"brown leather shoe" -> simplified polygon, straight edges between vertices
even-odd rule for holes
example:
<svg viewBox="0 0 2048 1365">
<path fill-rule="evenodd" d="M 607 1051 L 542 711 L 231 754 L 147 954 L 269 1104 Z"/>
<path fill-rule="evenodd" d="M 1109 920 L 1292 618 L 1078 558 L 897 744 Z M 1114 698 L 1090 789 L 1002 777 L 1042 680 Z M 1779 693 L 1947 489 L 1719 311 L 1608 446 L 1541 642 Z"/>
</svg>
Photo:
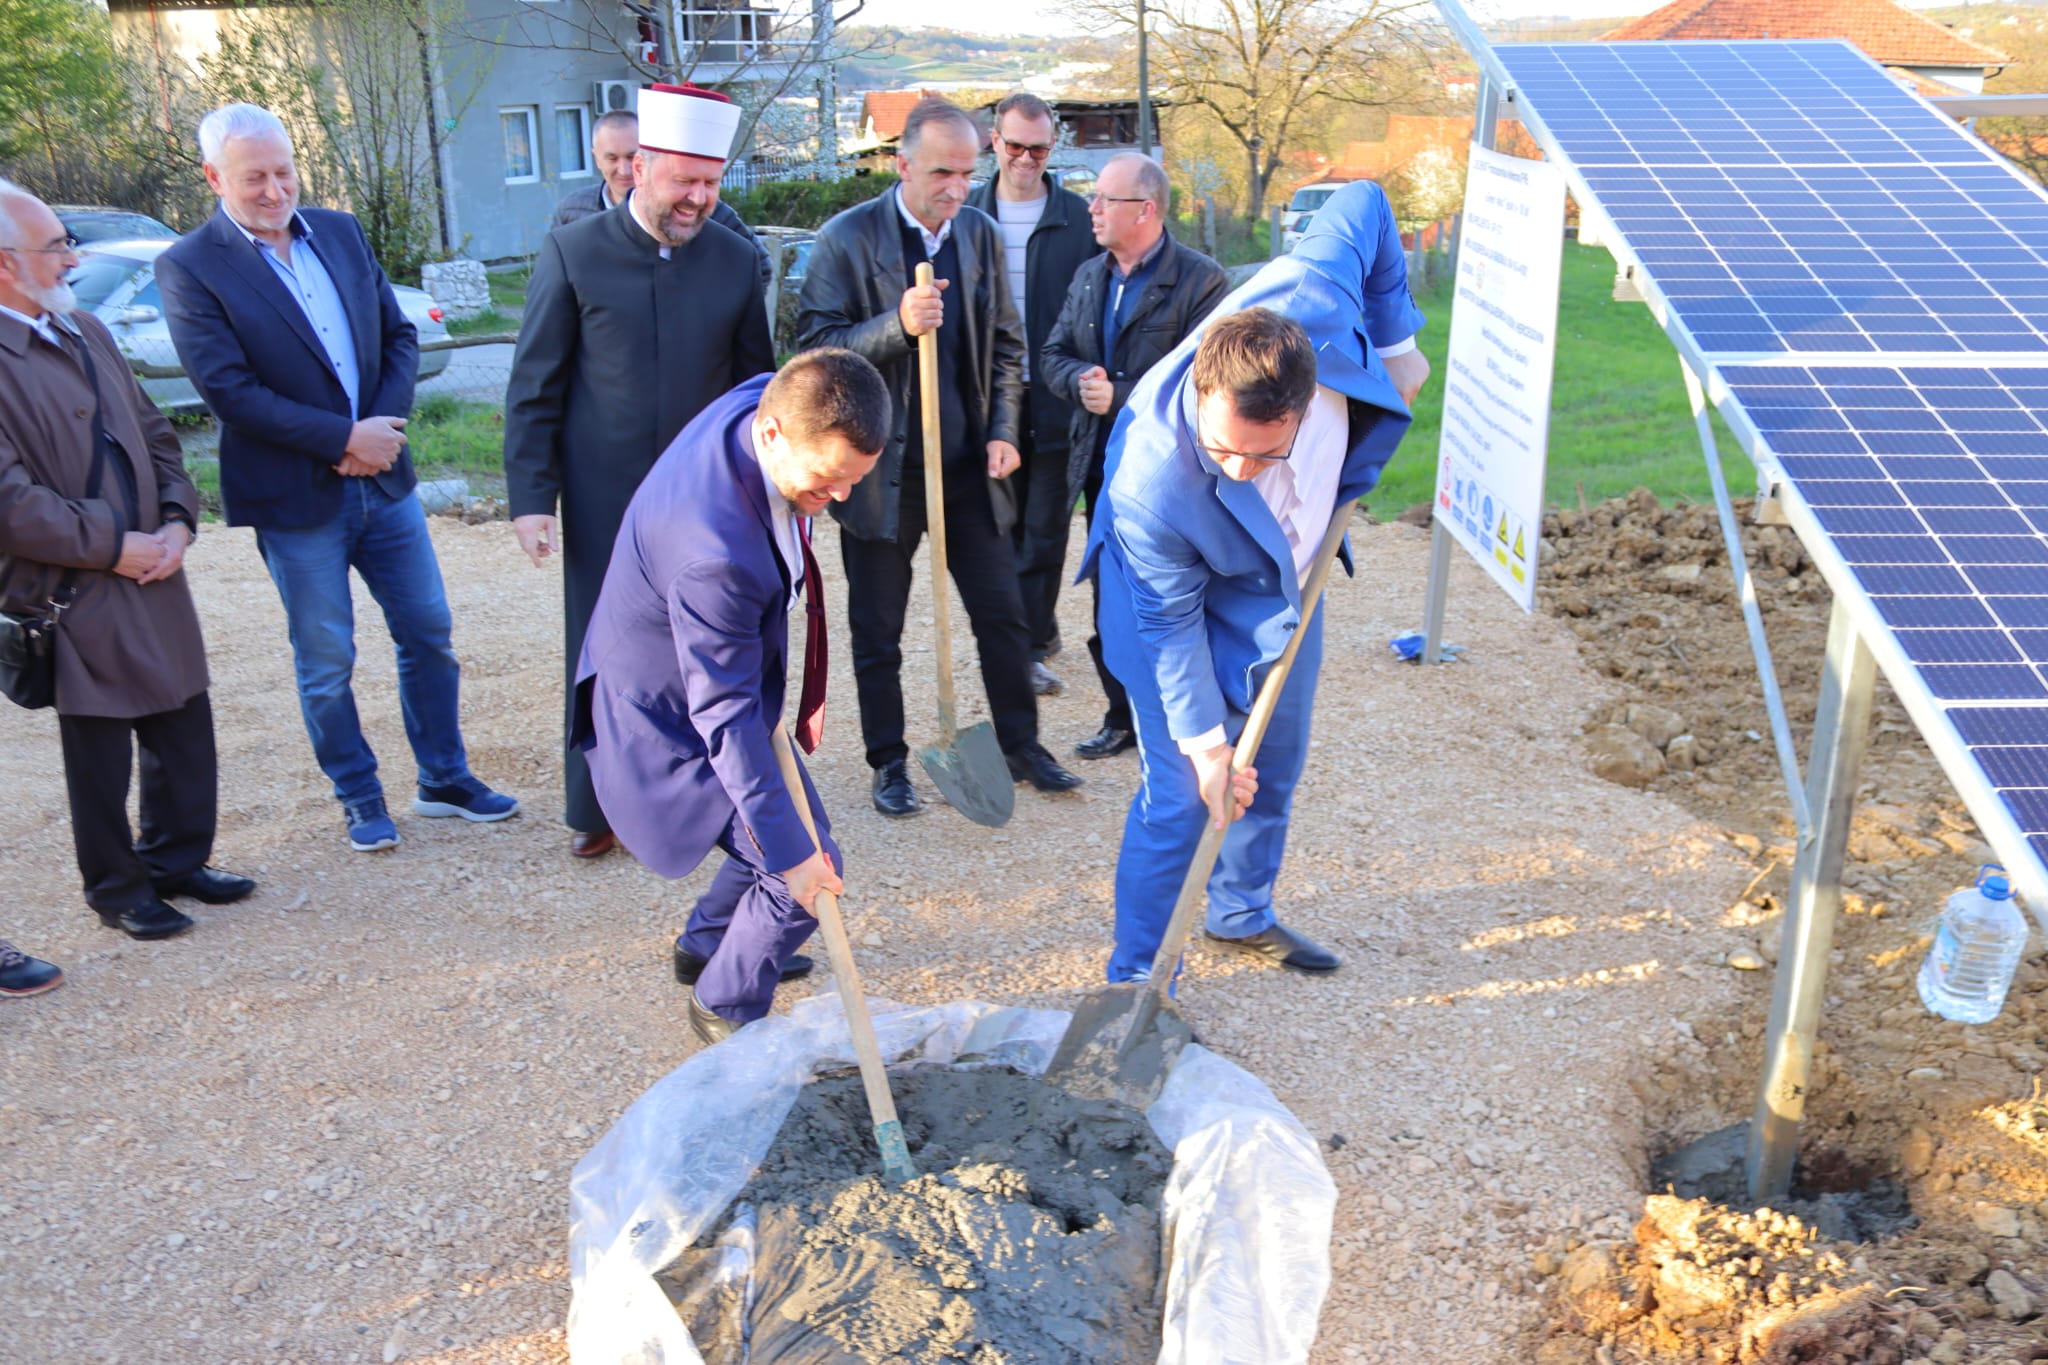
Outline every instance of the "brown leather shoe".
<svg viewBox="0 0 2048 1365">
<path fill-rule="evenodd" d="M 573 833 L 570 848 L 573 856 L 582 859 L 593 859 L 601 857 L 613 850 L 617 845 L 616 837 L 611 831 L 593 832 L 578 832 Z"/>
</svg>

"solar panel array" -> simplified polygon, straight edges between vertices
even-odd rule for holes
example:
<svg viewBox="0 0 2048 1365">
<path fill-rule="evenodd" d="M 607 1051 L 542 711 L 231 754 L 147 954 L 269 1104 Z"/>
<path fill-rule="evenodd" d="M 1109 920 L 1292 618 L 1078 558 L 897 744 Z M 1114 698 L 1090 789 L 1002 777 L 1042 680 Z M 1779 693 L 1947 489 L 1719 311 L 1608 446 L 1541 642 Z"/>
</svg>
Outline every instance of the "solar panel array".
<svg viewBox="0 0 2048 1365">
<path fill-rule="evenodd" d="M 1974 763 L 2040 861 L 2048 864 L 2048 427 L 2035 414 L 2048 415 L 2048 195 L 1843 42 L 1506 45 L 1494 49 L 1516 85 L 1516 103 L 1563 152 L 1578 193 L 1596 204 L 1693 339 L 1817 528 L 1835 588 L 1859 609 L 1859 629 L 1891 632 L 1911 672 L 1890 682 L 1944 715 L 1954 734 L 1928 736 L 1945 761 Z"/>
<path fill-rule="evenodd" d="M 1518 101 L 1535 109 L 1616 227 L 1708 355 L 1925 353 L 2048 356 L 2048 198 L 1951 121 L 1929 111 L 1868 59 L 1840 42 L 1505 45 L 1495 50 L 1518 84 Z"/>
</svg>

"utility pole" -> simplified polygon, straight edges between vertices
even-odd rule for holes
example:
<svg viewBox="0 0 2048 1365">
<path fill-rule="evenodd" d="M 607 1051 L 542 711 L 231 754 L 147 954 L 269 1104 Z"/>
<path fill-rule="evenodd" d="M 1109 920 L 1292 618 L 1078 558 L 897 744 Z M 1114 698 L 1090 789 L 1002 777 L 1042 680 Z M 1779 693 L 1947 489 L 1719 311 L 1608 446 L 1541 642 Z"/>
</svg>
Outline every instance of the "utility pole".
<svg viewBox="0 0 2048 1365">
<path fill-rule="evenodd" d="M 1153 124 L 1148 79 L 1148 20 L 1145 0 L 1137 0 L 1138 46 L 1137 50 L 1138 124 L 1137 137 L 1140 151 L 1150 157 L 1153 147 Z"/>
</svg>

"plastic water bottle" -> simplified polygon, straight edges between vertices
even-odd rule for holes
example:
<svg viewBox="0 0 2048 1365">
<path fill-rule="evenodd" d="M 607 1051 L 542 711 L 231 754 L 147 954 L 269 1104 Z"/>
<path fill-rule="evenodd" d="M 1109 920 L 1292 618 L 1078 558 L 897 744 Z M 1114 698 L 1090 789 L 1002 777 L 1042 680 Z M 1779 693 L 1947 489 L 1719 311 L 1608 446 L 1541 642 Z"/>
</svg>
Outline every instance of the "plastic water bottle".
<svg viewBox="0 0 2048 1365">
<path fill-rule="evenodd" d="M 2013 900 L 2013 892 L 2002 867 L 1985 864 L 1974 887 L 1957 891 L 1948 901 L 1938 923 L 1934 944 L 1923 963 L 1917 981 L 1920 997 L 1929 1010 L 1945 1018 L 1972 1025 L 1985 1024 L 1999 1015 L 2029 934 L 2026 919 Z"/>
</svg>

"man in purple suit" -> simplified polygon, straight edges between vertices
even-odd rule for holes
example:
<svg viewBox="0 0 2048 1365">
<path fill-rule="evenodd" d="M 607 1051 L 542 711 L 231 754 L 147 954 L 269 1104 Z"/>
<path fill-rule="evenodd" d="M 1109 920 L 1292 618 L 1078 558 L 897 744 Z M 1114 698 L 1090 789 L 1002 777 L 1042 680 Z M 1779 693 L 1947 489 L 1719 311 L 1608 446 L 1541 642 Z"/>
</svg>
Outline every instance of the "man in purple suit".
<svg viewBox="0 0 2048 1365">
<path fill-rule="evenodd" d="M 871 471 L 891 432 L 891 396 L 876 368 L 852 351 L 827 347 L 799 355 L 773 376 L 756 376 L 711 404 L 682 430 L 638 488 L 626 512 L 584 644 L 577 680 L 574 744 L 586 749 L 597 793 L 618 837 L 646 866 L 668 878 L 687 876 L 717 847 L 727 858 L 674 946 L 676 978 L 690 987 L 690 1026 L 707 1044 L 768 1013 L 777 981 L 803 975 L 812 964 L 795 953 L 817 925 L 809 910 L 819 889 L 840 890 L 840 857 L 808 774 L 805 789 L 825 852 L 815 849 L 777 767 L 771 736 L 783 713 L 791 606 L 801 592 L 807 620 L 798 741 L 809 753 L 822 730 L 825 616 L 809 521 Z"/>
</svg>

